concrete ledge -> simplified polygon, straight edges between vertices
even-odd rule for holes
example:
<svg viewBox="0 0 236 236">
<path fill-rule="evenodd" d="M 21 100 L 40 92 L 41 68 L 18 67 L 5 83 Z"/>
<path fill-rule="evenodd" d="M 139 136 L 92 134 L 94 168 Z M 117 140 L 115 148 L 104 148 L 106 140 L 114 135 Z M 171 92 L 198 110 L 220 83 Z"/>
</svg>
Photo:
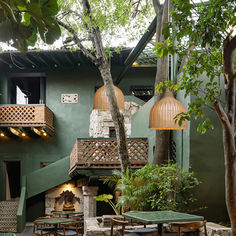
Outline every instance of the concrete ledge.
<svg viewBox="0 0 236 236">
<path fill-rule="evenodd" d="M 222 226 L 223 225 L 216 224 L 212 222 L 208 222 L 207 225 L 207 232 L 208 236 L 229 236 L 231 231 L 231 228 Z"/>
</svg>

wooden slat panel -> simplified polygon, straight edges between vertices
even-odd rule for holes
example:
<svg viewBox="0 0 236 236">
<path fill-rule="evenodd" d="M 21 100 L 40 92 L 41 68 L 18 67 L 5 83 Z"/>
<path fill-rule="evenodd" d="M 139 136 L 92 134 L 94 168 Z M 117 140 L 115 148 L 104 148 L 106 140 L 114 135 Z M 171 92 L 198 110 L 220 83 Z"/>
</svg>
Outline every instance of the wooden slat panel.
<svg viewBox="0 0 236 236">
<path fill-rule="evenodd" d="M 51 110 L 49 109 L 44 105 L 3 105 L 1 106 L 0 107 L 0 126 L 5 126 L 3 127 L 11 126 L 18 127 L 16 126 L 29 127 L 42 127 L 44 126 L 48 128 L 52 131 L 54 131 L 53 124 L 53 114 Z"/>
<path fill-rule="evenodd" d="M 75 169 L 75 164 L 77 168 L 91 169 L 89 168 L 105 168 L 107 169 L 120 168 L 120 159 L 119 161 L 117 142 L 115 139 L 80 139 L 76 141 L 76 143 L 71 154 L 71 163 L 70 170 Z M 134 139 L 127 139 L 128 152 L 131 164 L 131 168 L 140 168 L 147 164 L 148 160 L 148 140 L 145 138 L 138 138 Z M 77 162 L 75 162 L 77 158 Z"/>
</svg>

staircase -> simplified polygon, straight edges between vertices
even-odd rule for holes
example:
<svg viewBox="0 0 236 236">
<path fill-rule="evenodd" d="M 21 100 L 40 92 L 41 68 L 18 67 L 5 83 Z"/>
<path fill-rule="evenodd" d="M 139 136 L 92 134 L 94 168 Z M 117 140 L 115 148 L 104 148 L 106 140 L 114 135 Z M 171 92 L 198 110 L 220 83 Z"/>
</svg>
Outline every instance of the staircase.
<svg viewBox="0 0 236 236">
<path fill-rule="evenodd" d="M 0 232 L 17 232 L 17 215 L 18 205 L 18 201 L 0 201 Z"/>
</svg>

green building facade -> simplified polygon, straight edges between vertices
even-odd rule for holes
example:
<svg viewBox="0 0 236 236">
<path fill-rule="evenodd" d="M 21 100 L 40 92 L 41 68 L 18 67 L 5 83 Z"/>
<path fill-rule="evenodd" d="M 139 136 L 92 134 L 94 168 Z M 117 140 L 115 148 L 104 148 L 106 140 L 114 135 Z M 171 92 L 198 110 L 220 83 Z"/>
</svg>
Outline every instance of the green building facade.
<svg viewBox="0 0 236 236">
<path fill-rule="evenodd" d="M 51 137 L 46 139 L 32 134 L 28 139 L 23 139 L 11 134 L 8 127 L 0 127 L 0 131 L 11 135 L 7 138 L 0 138 L 0 179 L 1 183 L 0 194 L 0 200 L 6 200 L 7 190 L 6 184 L 8 180 L 11 186 L 10 191 L 14 198 L 25 197 L 20 199 L 20 203 L 18 211 L 18 230 L 21 231 L 25 221 L 32 221 L 37 217 L 44 214 L 45 203 L 44 192 L 71 179 L 68 173 L 70 167 L 69 158 L 76 140 L 89 138 L 89 127 L 90 115 L 93 109 L 93 97 L 97 88 L 103 85 L 98 69 L 79 53 L 60 51 L 16 53 L 12 52 L 0 54 L 0 105 L 16 104 L 17 92 L 17 86 L 26 96 L 30 104 L 45 104 L 53 114 L 53 123 L 54 131 L 45 129 Z M 173 131 L 171 135 L 175 145 L 176 160 L 183 169 L 187 170 L 191 167 L 201 182 L 200 188 L 196 195 L 199 200 L 196 207 L 207 207 L 197 213 L 204 215 L 208 220 L 223 221 L 227 220 L 227 215 L 224 198 L 224 166 L 220 124 L 216 121 L 216 115 L 209 111 L 216 128 L 204 135 L 200 135 L 196 131 L 197 122 L 193 120 L 189 124 L 188 130 Z M 131 133 L 131 138 L 148 138 L 149 148 L 148 154 L 150 163 L 152 162 L 155 143 L 155 131 L 148 128 L 150 110 L 154 103 L 154 98 L 142 101 L 133 95 L 137 91 L 150 90 L 154 85 L 156 67 L 130 67 L 118 85 L 125 95 L 125 100 L 138 103 L 144 105 L 132 116 Z M 115 54 L 111 60 L 111 69 L 114 81 L 124 69 L 124 62 L 130 51 L 125 50 L 119 54 Z M 77 94 L 78 101 L 74 103 L 62 103 L 62 94 L 68 95 Z M 183 94 L 178 94 L 177 98 L 187 106 L 191 98 L 183 99 Z M 32 126 L 27 132 L 33 133 Z M 47 164 L 47 168 L 40 168 Z M 35 94 L 36 98 L 30 99 Z"/>
</svg>

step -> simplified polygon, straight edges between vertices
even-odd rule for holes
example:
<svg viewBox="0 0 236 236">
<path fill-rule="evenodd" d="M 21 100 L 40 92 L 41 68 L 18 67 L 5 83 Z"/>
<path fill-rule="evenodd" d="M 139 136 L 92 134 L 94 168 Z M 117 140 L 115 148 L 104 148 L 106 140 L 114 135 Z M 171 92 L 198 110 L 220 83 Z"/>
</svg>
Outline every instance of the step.
<svg viewBox="0 0 236 236">
<path fill-rule="evenodd" d="M 18 201 L 1 201 L 0 204 L 0 232 L 17 232 L 17 215 L 18 205 Z"/>
<path fill-rule="evenodd" d="M 17 227 L 13 227 L 9 226 L 10 227 L 4 226 L 6 227 L 0 227 L 0 232 L 11 232 L 16 233 L 17 231 Z"/>
</svg>

